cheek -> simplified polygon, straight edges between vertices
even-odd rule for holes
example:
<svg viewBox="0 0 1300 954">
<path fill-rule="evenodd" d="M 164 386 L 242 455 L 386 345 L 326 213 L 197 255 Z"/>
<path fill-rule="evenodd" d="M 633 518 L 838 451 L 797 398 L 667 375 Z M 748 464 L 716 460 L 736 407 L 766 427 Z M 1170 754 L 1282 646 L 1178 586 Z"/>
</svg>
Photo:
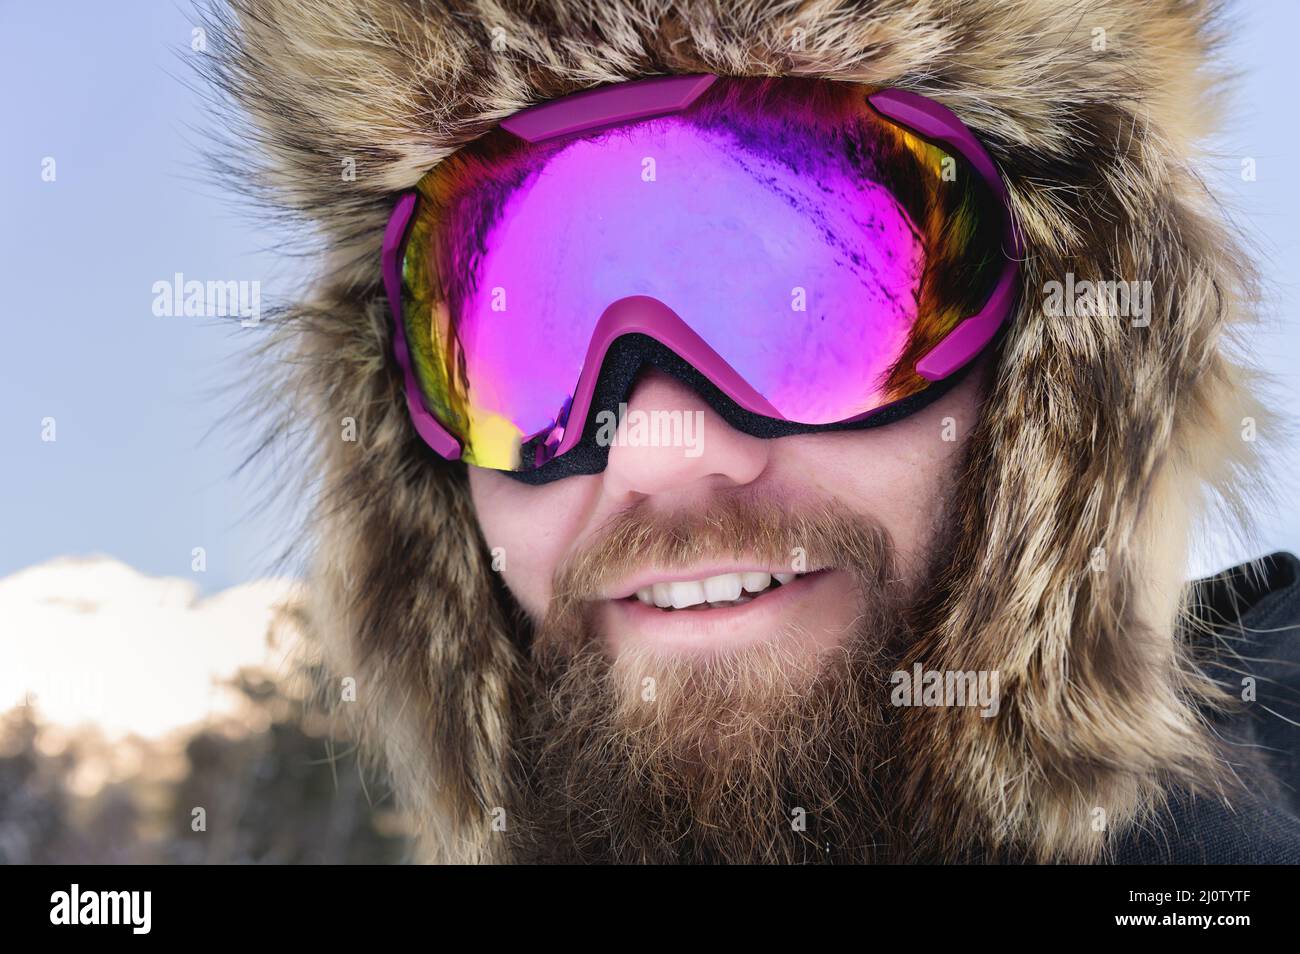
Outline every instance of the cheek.
<svg viewBox="0 0 1300 954">
<path fill-rule="evenodd" d="M 809 486 L 811 496 L 832 499 L 858 513 L 874 518 L 891 534 L 905 579 L 914 580 L 926 569 L 930 549 L 957 477 L 968 435 L 977 421 L 979 391 L 974 372 L 960 385 L 927 408 L 893 424 L 867 430 L 792 437 L 775 442 L 780 446 L 773 464 L 782 471 L 784 484 Z"/>
<path fill-rule="evenodd" d="M 550 600 L 553 575 L 581 527 L 582 516 L 596 485 L 591 477 L 574 477 L 541 486 L 526 485 L 496 472 L 469 466 L 469 485 L 481 532 L 507 585 L 524 610 L 536 619 L 541 619 Z"/>
</svg>

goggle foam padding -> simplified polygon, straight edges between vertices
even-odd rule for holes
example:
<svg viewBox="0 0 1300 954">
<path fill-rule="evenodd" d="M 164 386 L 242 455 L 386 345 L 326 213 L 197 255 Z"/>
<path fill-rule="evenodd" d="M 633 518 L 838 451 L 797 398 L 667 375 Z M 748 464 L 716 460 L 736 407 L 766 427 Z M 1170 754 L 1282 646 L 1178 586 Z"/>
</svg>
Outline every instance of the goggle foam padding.
<svg viewBox="0 0 1300 954">
<path fill-rule="evenodd" d="M 608 350 L 595 390 L 580 442 L 570 450 L 532 470 L 500 472 L 524 484 L 540 485 L 571 476 L 599 473 L 606 467 L 610 447 L 596 440 L 602 426 L 601 412 L 617 414 L 619 405 L 626 400 L 643 368 L 652 366 L 693 389 L 731 428 L 754 437 L 768 439 L 803 434 L 867 429 L 892 423 L 917 412 L 940 398 L 965 377 L 969 365 L 918 393 L 882 408 L 870 416 L 858 421 L 813 425 L 784 421 L 755 414 L 742 409 L 694 367 L 655 339 L 641 334 L 629 334 L 617 340 Z M 522 446 L 524 455 L 534 455 L 543 438 L 538 437 Z"/>
</svg>

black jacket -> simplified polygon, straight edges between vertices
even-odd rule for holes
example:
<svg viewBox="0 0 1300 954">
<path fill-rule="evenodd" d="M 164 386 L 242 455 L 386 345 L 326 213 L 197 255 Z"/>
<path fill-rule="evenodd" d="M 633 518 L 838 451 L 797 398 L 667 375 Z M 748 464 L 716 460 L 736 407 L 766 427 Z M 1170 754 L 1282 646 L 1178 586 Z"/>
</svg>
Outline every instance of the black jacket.
<svg viewBox="0 0 1300 954">
<path fill-rule="evenodd" d="M 1197 584 L 1197 616 L 1214 629 L 1215 638 L 1199 637 L 1201 647 L 1214 655 L 1206 670 L 1237 699 L 1242 695 L 1244 677 L 1255 677 L 1256 698 L 1235 713 L 1214 717 L 1213 726 L 1227 745 L 1228 757 L 1247 790 L 1228 794 L 1226 799 L 1174 795 L 1166 812 L 1122 841 L 1114 859 L 1125 864 L 1157 864 L 1300 863 L 1300 571 L 1300 560 L 1288 553 L 1277 553 L 1262 560 L 1257 573 L 1241 566 Z"/>
</svg>

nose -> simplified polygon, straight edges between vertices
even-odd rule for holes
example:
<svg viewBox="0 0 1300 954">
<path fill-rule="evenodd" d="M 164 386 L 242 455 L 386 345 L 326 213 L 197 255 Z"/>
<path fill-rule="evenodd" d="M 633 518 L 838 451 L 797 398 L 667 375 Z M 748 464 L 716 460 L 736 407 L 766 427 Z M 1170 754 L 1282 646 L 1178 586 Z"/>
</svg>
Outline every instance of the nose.
<svg viewBox="0 0 1300 954">
<path fill-rule="evenodd" d="M 641 372 L 627 398 L 623 422 L 614 430 L 603 478 L 603 493 L 615 503 L 626 504 L 645 497 L 656 496 L 680 498 L 752 482 L 768 467 L 771 442 L 746 435 L 729 426 L 695 391 L 660 370 L 648 367 Z"/>
</svg>

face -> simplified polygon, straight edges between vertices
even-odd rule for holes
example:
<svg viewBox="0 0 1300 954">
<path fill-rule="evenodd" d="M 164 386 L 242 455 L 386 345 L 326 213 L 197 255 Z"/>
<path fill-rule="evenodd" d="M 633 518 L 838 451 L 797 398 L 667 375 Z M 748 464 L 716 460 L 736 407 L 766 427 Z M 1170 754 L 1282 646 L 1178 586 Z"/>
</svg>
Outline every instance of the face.
<svg viewBox="0 0 1300 954">
<path fill-rule="evenodd" d="M 482 533 L 522 618 L 519 706 L 513 713 L 507 839 L 515 861 L 783 861 L 875 859 L 901 828 L 888 811 L 898 786 L 918 777 L 889 708 L 890 675 L 913 644 L 949 553 L 951 502 L 977 416 L 985 368 L 978 360 L 945 395 L 900 420 L 872 428 L 765 439 L 737 431 L 687 384 L 647 364 L 627 392 L 601 473 L 530 485 L 469 463 L 469 487 Z M 994 274 L 974 226 L 998 224 L 965 189 L 979 177 L 961 175 L 962 190 L 939 188 L 897 131 L 858 111 L 834 127 L 863 146 L 850 163 L 841 140 L 821 152 L 826 168 L 804 168 L 783 144 L 816 138 L 810 128 L 769 123 L 765 112 L 716 150 L 717 168 L 692 151 L 686 159 L 655 124 L 565 147 L 505 205 L 487 203 L 504 225 L 461 202 L 450 171 L 446 207 L 427 221 L 446 241 L 414 257 L 441 263 L 457 323 L 407 323 L 432 354 L 433 401 L 459 423 L 468 460 L 489 464 L 487 426 L 475 425 L 476 404 L 497 433 L 544 434 L 564 394 L 513 393 L 533 381 L 540 338 L 559 369 L 579 368 L 594 330 L 572 320 L 634 290 L 683 307 L 704 342 L 746 365 L 742 380 L 805 410 L 787 417 L 808 422 L 851 418 L 832 393 L 837 382 L 859 401 L 863 381 L 882 382 L 870 406 L 926 385 L 916 364 L 961 316 L 975 314 Z M 736 334 L 789 290 L 788 274 L 812 274 L 822 294 L 853 278 L 855 270 L 882 300 L 870 306 L 858 288 L 835 296 L 774 353 L 773 333 Z M 509 290 L 527 320 L 504 321 L 475 297 Z M 742 189 L 712 209 L 687 170 Z M 690 144 L 713 145 L 714 125 L 667 121 Z M 689 236 L 707 269 L 679 267 L 681 236 Z M 629 176 L 646 154 L 657 159 L 653 190 Z M 713 270 L 744 274 L 740 287 L 706 280 Z M 658 259 L 645 234 L 674 235 Z M 811 828 L 790 828 L 790 812 L 806 814 Z M 621 222 L 637 222 L 636 230 L 599 232 Z M 819 401 L 835 407 L 823 417 L 808 409 Z M 873 354 L 871 368 L 842 366 Z"/>
<path fill-rule="evenodd" d="M 977 363 L 958 385 L 925 409 L 892 424 L 859 431 L 759 439 L 733 430 L 694 392 L 657 370 L 641 375 L 629 396 L 626 414 L 673 411 L 696 416 L 702 439 L 690 455 L 681 447 L 614 444 L 604 472 L 531 487 L 491 471 L 470 467 L 470 489 L 486 543 L 504 553 L 503 579 L 531 623 L 524 705 L 514 744 L 511 848 L 518 861 L 776 862 L 877 860 L 897 825 L 888 815 L 893 773 L 908 774 L 908 758 L 892 735 L 888 676 L 909 644 L 910 613 L 943 565 L 948 503 L 978 411 L 984 367 Z M 790 811 L 805 812 L 812 826 L 791 834 Z"/>
<path fill-rule="evenodd" d="M 817 515 L 828 512 L 876 526 L 890 545 L 894 590 L 911 595 L 923 580 L 967 436 L 977 417 L 982 367 L 978 364 L 958 385 L 933 404 L 898 422 L 866 430 L 761 439 L 733 430 L 699 396 L 673 378 L 655 370 L 641 375 L 628 398 L 626 413 L 677 412 L 698 422 L 697 447 L 611 446 L 605 472 L 536 486 L 522 484 L 491 470 L 469 467 L 470 490 L 487 545 L 506 554 L 502 574 L 515 599 L 539 629 L 555 606 L 559 589 L 566 599 L 576 594 L 602 651 L 613 661 L 635 655 L 658 655 L 701 665 L 767 641 L 785 639 L 784 646 L 806 662 L 844 644 L 862 610 L 853 566 L 833 553 L 809 554 L 812 539 L 799 539 L 791 520 L 780 522 L 792 535 L 786 540 L 709 539 L 710 546 L 668 545 L 654 531 L 672 527 L 708 538 L 709 530 L 691 526 L 692 516 L 706 515 L 723 503 L 750 519 L 756 537 L 769 527 L 763 515 L 808 516 L 808 537 L 817 536 Z M 640 552 L 611 551 L 614 526 Z"/>
</svg>

